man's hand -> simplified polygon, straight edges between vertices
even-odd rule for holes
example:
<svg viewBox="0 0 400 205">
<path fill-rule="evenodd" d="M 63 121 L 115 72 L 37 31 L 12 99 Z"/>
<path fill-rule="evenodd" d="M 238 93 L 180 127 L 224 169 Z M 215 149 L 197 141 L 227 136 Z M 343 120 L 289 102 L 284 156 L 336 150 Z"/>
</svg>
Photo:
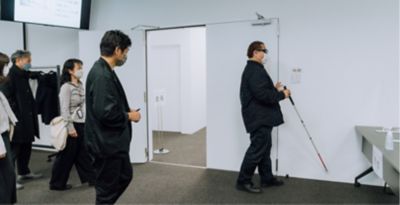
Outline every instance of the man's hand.
<svg viewBox="0 0 400 205">
<path fill-rule="evenodd" d="M 283 92 L 285 94 L 285 98 L 289 98 L 290 94 L 291 96 L 291 91 L 288 89 L 284 89 Z"/>
<path fill-rule="evenodd" d="M 275 86 L 275 88 L 279 91 L 283 91 L 284 89 L 283 84 L 282 86 L 281 82 L 277 82 Z"/>
<path fill-rule="evenodd" d="M 141 118 L 141 113 L 140 115 L 139 111 L 135 110 L 130 110 L 132 111 L 128 113 L 129 120 L 134 122 L 137 123 L 139 122 Z"/>
<path fill-rule="evenodd" d="M 69 136 L 71 136 L 73 138 L 77 138 L 78 136 L 78 135 L 75 129 L 70 131 L 69 130 L 69 134 L 68 132 Z"/>
</svg>

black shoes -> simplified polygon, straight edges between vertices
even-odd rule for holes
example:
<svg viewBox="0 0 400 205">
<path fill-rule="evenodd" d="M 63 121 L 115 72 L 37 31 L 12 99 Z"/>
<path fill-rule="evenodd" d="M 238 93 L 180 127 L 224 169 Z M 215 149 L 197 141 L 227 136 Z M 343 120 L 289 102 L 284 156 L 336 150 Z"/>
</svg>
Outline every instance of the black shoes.
<svg viewBox="0 0 400 205">
<path fill-rule="evenodd" d="M 261 183 L 261 187 L 264 188 L 274 186 L 280 186 L 284 184 L 284 182 L 283 181 L 276 178 L 272 178 L 271 180 L 267 182 L 263 182 Z"/>
<path fill-rule="evenodd" d="M 267 182 L 262 182 L 261 185 L 261 187 L 260 189 L 259 187 L 255 187 L 252 183 L 248 184 L 241 184 L 237 183 L 236 185 L 236 189 L 242 191 L 244 191 L 250 193 L 262 193 L 262 189 L 261 188 L 267 188 L 268 187 L 277 186 L 281 186 L 285 183 L 283 181 L 276 178 L 273 178 Z"/>
<path fill-rule="evenodd" d="M 249 184 L 236 184 L 236 189 L 242 191 L 244 191 L 250 193 L 256 193 L 254 194 L 260 193 L 262 192 L 260 188 L 256 187 L 253 186 L 255 185 Z"/>
<path fill-rule="evenodd" d="M 63 187 L 60 187 L 50 186 L 50 190 L 59 191 L 63 191 L 68 190 L 72 188 L 72 185 L 68 184 Z"/>
</svg>

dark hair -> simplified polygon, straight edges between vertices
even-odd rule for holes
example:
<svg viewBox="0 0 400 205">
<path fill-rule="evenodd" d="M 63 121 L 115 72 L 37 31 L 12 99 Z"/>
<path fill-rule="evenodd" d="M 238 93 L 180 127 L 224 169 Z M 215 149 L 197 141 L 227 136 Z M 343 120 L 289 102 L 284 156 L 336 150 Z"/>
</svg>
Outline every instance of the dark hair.
<svg viewBox="0 0 400 205">
<path fill-rule="evenodd" d="M 251 43 L 248 48 L 247 54 L 248 58 L 252 58 L 254 54 L 254 51 L 259 50 L 263 49 L 262 48 L 262 45 L 264 45 L 264 43 L 260 41 L 255 41 Z"/>
<path fill-rule="evenodd" d="M 9 63 L 10 59 L 9 58 L 6 54 L 0 52 L 0 83 L 1 83 L 7 79 L 4 75 L 4 70 L 5 66 Z"/>
<path fill-rule="evenodd" d="M 100 45 L 100 49 L 102 57 L 103 56 L 111 56 L 113 55 L 116 48 L 118 47 L 122 50 L 124 50 L 129 47 L 131 46 L 131 41 L 129 37 L 129 36 L 118 30 L 111 30 L 106 32 L 102 38 Z"/>
<path fill-rule="evenodd" d="M 18 50 L 14 52 L 11 56 L 12 63 L 15 64 L 17 58 L 19 58 L 31 56 L 31 53 L 29 51 L 25 50 Z"/>
<path fill-rule="evenodd" d="M 64 85 L 63 84 L 71 81 L 71 74 L 68 72 L 73 70 L 75 66 L 75 64 L 79 64 L 83 65 L 83 62 L 81 60 L 77 59 L 69 59 L 67 60 L 66 60 L 63 66 L 63 68 L 62 72 L 60 85 Z"/>
</svg>

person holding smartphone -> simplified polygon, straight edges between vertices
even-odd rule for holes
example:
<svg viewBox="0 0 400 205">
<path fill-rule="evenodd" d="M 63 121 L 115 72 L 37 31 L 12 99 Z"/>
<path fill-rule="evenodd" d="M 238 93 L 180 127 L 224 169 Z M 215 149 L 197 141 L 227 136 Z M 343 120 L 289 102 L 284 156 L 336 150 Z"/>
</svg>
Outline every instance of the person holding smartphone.
<svg viewBox="0 0 400 205">
<path fill-rule="evenodd" d="M 123 66 L 126 61 L 131 43 L 130 37 L 118 30 L 112 30 L 106 32 L 102 38 L 100 45 L 100 49 L 101 57 L 95 62 L 88 75 L 86 86 L 86 97 L 87 115 L 85 127 L 86 138 L 89 151 L 93 159 L 93 164 L 96 171 L 96 204 L 114 204 L 122 194 L 128 186 L 133 176 L 133 172 L 129 154 L 132 135 L 132 126 L 131 122 L 140 122 L 141 116 L 137 109 L 130 109 L 123 86 L 114 70 L 118 67 Z"/>
</svg>

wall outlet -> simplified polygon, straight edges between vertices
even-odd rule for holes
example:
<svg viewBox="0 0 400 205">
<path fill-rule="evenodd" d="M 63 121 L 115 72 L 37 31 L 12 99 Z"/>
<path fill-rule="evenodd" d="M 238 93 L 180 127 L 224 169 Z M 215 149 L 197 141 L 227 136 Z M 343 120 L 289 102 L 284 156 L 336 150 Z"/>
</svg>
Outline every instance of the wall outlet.
<svg viewBox="0 0 400 205">
<path fill-rule="evenodd" d="M 299 84 L 301 83 L 301 79 L 302 69 L 297 67 L 295 68 L 293 68 L 291 72 L 291 83 L 294 84 Z"/>
<path fill-rule="evenodd" d="M 166 93 L 165 89 L 159 89 L 161 90 L 156 90 L 154 93 L 155 98 L 154 99 L 156 104 L 160 105 L 164 105 L 166 102 Z"/>
</svg>

